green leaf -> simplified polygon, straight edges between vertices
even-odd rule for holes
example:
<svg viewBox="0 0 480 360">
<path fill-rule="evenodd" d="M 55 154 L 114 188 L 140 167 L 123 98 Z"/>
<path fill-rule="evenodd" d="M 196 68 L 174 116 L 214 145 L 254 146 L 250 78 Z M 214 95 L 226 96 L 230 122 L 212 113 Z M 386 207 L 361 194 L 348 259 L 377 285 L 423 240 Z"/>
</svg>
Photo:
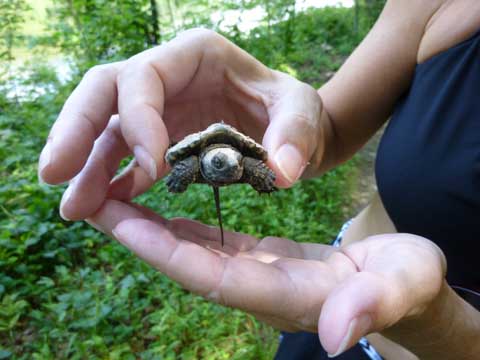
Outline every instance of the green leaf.
<svg viewBox="0 0 480 360">
<path fill-rule="evenodd" d="M 9 351 L 2 348 L 0 348 L 0 359 L 8 359 L 12 354 L 13 353 Z"/>
</svg>

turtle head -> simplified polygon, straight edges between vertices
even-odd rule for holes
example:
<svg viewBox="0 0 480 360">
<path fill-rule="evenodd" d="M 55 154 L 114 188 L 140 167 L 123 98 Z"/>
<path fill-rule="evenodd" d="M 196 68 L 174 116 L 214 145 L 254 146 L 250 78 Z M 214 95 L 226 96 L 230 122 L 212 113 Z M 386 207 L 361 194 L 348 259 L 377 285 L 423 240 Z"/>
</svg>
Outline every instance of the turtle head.
<svg viewBox="0 0 480 360">
<path fill-rule="evenodd" d="M 243 174 L 242 154 L 234 148 L 226 145 L 224 146 L 215 145 L 204 150 L 204 151 L 201 157 L 200 166 L 201 173 L 207 182 L 213 185 L 218 186 L 230 184 L 238 182 L 241 178 Z"/>
</svg>

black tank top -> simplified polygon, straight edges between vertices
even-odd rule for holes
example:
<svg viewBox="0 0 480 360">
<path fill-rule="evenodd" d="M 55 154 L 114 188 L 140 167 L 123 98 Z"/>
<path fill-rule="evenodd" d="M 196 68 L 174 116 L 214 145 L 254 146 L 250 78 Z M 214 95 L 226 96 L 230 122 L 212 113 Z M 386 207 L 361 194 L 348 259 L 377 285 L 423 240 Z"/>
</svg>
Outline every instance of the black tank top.
<svg viewBox="0 0 480 360">
<path fill-rule="evenodd" d="M 433 241 L 444 251 L 448 262 L 447 278 L 450 284 L 479 289 L 480 283 L 480 31 L 469 39 L 417 65 L 411 86 L 398 102 L 380 143 L 376 163 L 376 174 L 380 196 L 387 211 L 398 231 L 420 235 Z"/>
</svg>

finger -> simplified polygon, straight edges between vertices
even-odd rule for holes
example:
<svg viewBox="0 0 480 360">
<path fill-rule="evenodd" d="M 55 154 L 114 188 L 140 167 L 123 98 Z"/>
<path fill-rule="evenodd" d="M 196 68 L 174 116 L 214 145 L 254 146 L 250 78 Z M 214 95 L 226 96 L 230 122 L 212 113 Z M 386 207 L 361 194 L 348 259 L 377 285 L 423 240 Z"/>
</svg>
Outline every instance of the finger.
<svg viewBox="0 0 480 360">
<path fill-rule="evenodd" d="M 170 226 L 170 221 L 162 216 L 159 215 L 153 211 L 146 207 L 136 203 L 129 203 L 128 206 L 130 206 L 134 208 L 140 212 L 143 216 L 144 219 L 150 220 L 155 222 L 166 227 Z M 123 203 L 122 206 L 124 206 Z"/>
<path fill-rule="evenodd" d="M 122 221 L 129 219 L 145 219 L 145 215 L 133 206 L 120 201 L 107 199 L 102 205 L 100 209 L 94 214 L 85 220 L 89 224 L 99 231 L 109 236 L 113 237 L 112 231 L 115 226 Z"/>
<path fill-rule="evenodd" d="M 112 237 L 111 229 L 124 219 L 140 219 L 153 221 L 169 230 L 173 228 L 170 221 L 154 213 L 150 210 L 137 204 L 129 203 L 129 204 L 114 200 L 107 200 L 99 211 L 98 211 L 85 221 L 98 230 Z M 230 246 L 221 247 L 220 243 L 213 243 L 202 238 L 189 238 L 189 241 L 214 251 L 221 256 L 232 256 L 239 252 Z"/>
<path fill-rule="evenodd" d="M 113 63 L 94 67 L 88 72 L 67 100 L 49 135 L 48 140 L 40 156 L 38 173 L 40 179 L 48 183 L 55 184 L 66 181 L 74 177 L 83 167 L 91 151 L 95 140 L 104 130 L 112 114 L 116 113 L 117 103 L 117 97 L 116 76 L 123 63 Z"/>
<path fill-rule="evenodd" d="M 338 252 L 338 249 L 328 245 L 309 243 L 299 243 L 288 239 L 276 237 L 264 237 L 258 244 L 255 249 L 255 251 L 261 251 L 275 254 L 280 257 L 284 257 L 307 260 L 330 261 L 332 253 Z"/>
<path fill-rule="evenodd" d="M 250 313 L 258 320 L 274 328 L 282 331 L 291 332 L 297 332 L 302 329 L 300 329 L 297 327 L 292 325 L 292 323 L 290 319 L 283 319 L 273 316 L 267 316 L 253 312 Z"/>
<path fill-rule="evenodd" d="M 123 69 L 118 77 L 119 105 L 119 111 L 122 122 L 122 131 L 127 142 L 139 164 L 152 179 L 156 180 L 161 172 L 165 170 L 164 154 L 169 145 L 169 139 L 166 127 L 162 119 L 165 102 L 177 95 L 194 80 L 200 67 L 206 46 L 205 37 L 220 37 L 207 30 L 197 31 L 186 33 L 165 44 L 133 57 Z M 212 45 L 208 50 L 212 51 Z"/>
<path fill-rule="evenodd" d="M 194 243 L 178 239 L 165 227 L 150 220 L 146 220 L 140 212 L 133 207 L 115 200 L 107 200 L 100 210 L 89 220 L 98 228 L 108 234 L 114 233 L 117 239 L 140 257 L 165 274 L 182 285 L 187 289 L 220 303 L 249 311 L 264 312 L 276 314 L 288 312 L 297 297 L 294 286 L 286 273 L 281 269 L 251 259 L 241 258 L 223 258 L 216 253 Z"/>
<path fill-rule="evenodd" d="M 330 245 L 319 244 L 313 243 L 301 243 L 302 248 L 305 260 L 329 261 L 334 261 L 337 259 L 331 255 L 335 253 L 339 252 L 339 249 Z"/>
<path fill-rule="evenodd" d="M 149 209 L 139 204 L 131 203 L 130 205 L 134 207 L 144 215 L 144 218 L 155 222 L 158 224 L 163 226 L 175 235 L 175 237 L 193 242 L 209 249 L 217 251 L 219 253 L 226 254 L 233 256 L 238 253 L 238 249 L 231 246 L 230 242 L 226 242 L 222 247 L 219 237 L 215 240 L 193 233 L 182 225 L 182 222 L 180 218 L 168 220 Z"/>
<path fill-rule="evenodd" d="M 245 234 L 234 232 L 224 231 L 225 249 L 221 247 L 221 240 L 219 228 L 213 226 L 209 226 L 193 220 L 182 218 L 176 218 L 168 220 L 157 214 L 151 210 L 141 205 L 132 203 L 131 205 L 141 212 L 148 219 L 156 222 L 168 228 L 168 230 L 174 233 L 177 237 L 193 241 L 200 239 L 202 240 L 202 244 L 212 249 L 221 250 L 226 250 L 230 255 L 250 250 L 257 245 L 258 241 L 255 237 Z"/>
<path fill-rule="evenodd" d="M 157 224 L 143 220 L 127 220 L 118 224 L 114 231 L 116 238 L 140 257 L 187 289 L 219 303 L 249 311 L 265 311 L 276 313 L 284 311 L 288 307 L 292 289 L 289 285 L 289 280 L 287 275 L 278 269 L 255 260 L 234 257 L 230 258 L 222 258 L 213 252 L 193 243 L 176 239 L 173 235 L 164 228 Z"/>
<path fill-rule="evenodd" d="M 110 184 L 108 191 L 107 197 L 113 199 L 128 201 L 142 194 L 152 187 L 155 182 L 145 171 L 144 169 L 139 166 L 137 160 L 133 159 L 123 172 L 114 178 Z M 166 172 L 161 172 L 157 177 L 163 177 Z"/>
<path fill-rule="evenodd" d="M 156 71 L 151 65 L 134 61 L 131 65 L 127 66 L 120 76 L 118 84 L 119 94 L 119 111 L 122 121 L 122 132 L 138 163 L 153 180 L 157 179 L 159 172 L 164 170 L 163 156 L 169 144 L 169 140 L 166 127 L 162 120 L 164 100 L 164 84 Z"/>
<path fill-rule="evenodd" d="M 85 166 L 70 184 L 63 196 L 60 207 L 60 213 L 64 219 L 75 220 L 83 219 L 95 213 L 104 201 L 106 197 L 110 182 L 118 168 L 121 160 L 129 154 L 129 149 L 121 135 L 118 116 L 113 116 L 107 128 L 97 140 Z"/>
<path fill-rule="evenodd" d="M 328 245 L 307 243 L 300 243 L 287 239 L 275 237 L 266 237 L 259 241 L 256 237 L 241 233 L 228 231 L 224 231 L 225 245 L 235 250 L 235 253 L 248 251 L 251 257 L 267 263 L 269 263 L 281 257 L 286 257 L 300 259 L 326 261 L 330 258 L 332 254 L 339 250 Z M 147 219 L 157 222 L 167 227 L 179 237 L 185 239 L 195 239 L 199 238 L 207 242 L 211 242 L 216 249 L 220 241 L 220 235 L 218 227 L 206 225 L 194 220 L 183 218 L 176 218 L 167 220 L 149 209 L 138 204 L 130 204 L 143 213 Z M 277 255 L 268 262 L 266 258 L 268 254 L 272 254 Z M 218 250 L 223 250 L 219 246 Z"/>
<path fill-rule="evenodd" d="M 338 286 L 327 298 L 322 308 L 318 325 L 318 331 L 322 345 L 331 356 L 338 356 L 357 343 L 360 338 L 373 331 L 378 325 L 380 313 L 391 311 L 389 319 L 397 321 L 401 318 L 403 307 L 396 303 L 398 299 L 394 294 L 397 289 L 379 276 L 371 273 L 358 273 L 344 283 Z"/>
<path fill-rule="evenodd" d="M 186 239 L 200 237 L 208 241 L 219 242 L 220 238 L 220 231 L 218 227 L 210 226 L 203 224 L 199 222 L 183 218 L 177 218 L 170 221 L 175 230 L 179 232 L 180 236 Z M 236 232 L 224 231 L 224 236 L 225 244 L 227 244 L 238 251 L 246 252 L 250 250 L 256 246 L 258 242 L 258 239 L 249 235 Z"/>
<path fill-rule="evenodd" d="M 321 103 L 318 93 L 312 88 L 306 84 L 296 82 L 292 85 L 291 80 L 286 80 L 287 87 L 282 95 L 268 110 L 271 120 L 263 139 L 263 143 L 269 154 L 269 164 L 278 176 L 276 183 L 281 187 L 288 187 L 293 185 L 301 176 L 311 158 L 323 153 L 321 147 L 321 130 L 320 123 Z"/>
<path fill-rule="evenodd" d="M 178 218 L 170 220 L 169 229 L 179 236 L 185 239 L 195 239 L 199 238 L 213 245 L 213 247 L 219 250 L 232 249 L 233 251 L 226 251 L 231 255 L 235 255 L 253 259 L 266 263 L 272 263 L 282 257 L 288 256 L 294 258 L 297 254 L 299 257 L 302 250 L 298 251 L 299 245 L 290 240 L 270 237 L 262 239 L 261 241 L 254 237 L 246 234 L 226 231 L 224 232 L 225 248 L 221 247 L 221 239 L 219 227 L 205 225 L 199 222 L 183 218 Z M 272 239 L 278 239 L 278 242 Z"/>
</svg>

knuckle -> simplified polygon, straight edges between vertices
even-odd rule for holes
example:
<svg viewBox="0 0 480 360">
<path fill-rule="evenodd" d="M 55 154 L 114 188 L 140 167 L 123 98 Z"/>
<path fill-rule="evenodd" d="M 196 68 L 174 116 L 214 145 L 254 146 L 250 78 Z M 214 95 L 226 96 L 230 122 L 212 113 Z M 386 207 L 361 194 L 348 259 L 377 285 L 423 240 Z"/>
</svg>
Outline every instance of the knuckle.
<svg viewBox="0 0 480 360">
<path fill-rule="evenodd" d="M 113 131 L 118 131 L 116 130 L 120 129 L 120 118 L 118 114 L 114 115 L 112 115 L 109 121 L 107 128 Z"/>
<path fill-rule="evenodd" d="M 190 41 L 197 44 L 200 42 L 203 46 L 205 50 L 212 54 L 217 55 L 222 54 L 228 42 L 223 36 L 216 32 L 212 30 L 204 28 L 193 28 L 183 33 L 183 36 L 188 36 Z"/>
<path fill-rule="evenodd" d="M 136 73 L 141 73 L 151 67 L 152 67 L 152 61 L 149 57 L 141 56 L 136 56 L 131 58 L 130 58 L 118 73 L 117 76 L 117 81 L 118 83 Z"/>
<path fill-rule="evenodd" d="M 295 123 L 300 125 L 304 127 L 310 132 L 311 128 L 316 124 L 312 122 L 312 117 L 308 114 L 301 112 L 295 112 L 297 113 L 292 113 L 292 118 L 295 122 Z"/>
<path fill-rule="evenodd" d="M 277 238 L 272 236 L 268 236 L 263 238 L 262 238 L 260 242 L 261 243 L 268 243 L 273 241 L 277 239 Z"/>
<path fill-rule="evenodd" d="M 258 242 L 257 249 L 269 248 L 269 247 L 274 245 L 278 243 L 279 242 L 279 238 L 272 236 L 268 236 L 263 238 Z"/>
<path fill-rule="evenodd" d="M 110 76 L 112 72 L 112 67 L 108 64 L 103 64 L 101 65 L 96 65 L 89 69 L 84 76 L 84 78 L 96 78 L 94 79 Z"/>
<path fill-rule="evenodd" d="M 317 90 L 310 85 L 304 82 L 298 81 L 297 79 L 297 83 L 296 90 L 297 92 L 303 95 L 304 98 L 308 98 L 309 99 L 315 104 L 315 103 L 319 104 L 321 103 L 321 99 L 319 94 Z"/>
<path fill-rule="evenodd" d="M 151 56 L 140 56 L 136 58 L 132 58 L 131 66 L 128 68 L 135 68 L 135 70 L 145 70 L 153 67 L 153 60 Z"/>
<path fill-rule="evenodd" d="M 210 29 L 198 27 L 196 28 L 192 28 L 183 32 L 178 36 L 187 36 L 192 38 L 199 39 L 199 38 L 204 40 L 209 41 L 221 36 L 216 32 Z"/>
</svg>

